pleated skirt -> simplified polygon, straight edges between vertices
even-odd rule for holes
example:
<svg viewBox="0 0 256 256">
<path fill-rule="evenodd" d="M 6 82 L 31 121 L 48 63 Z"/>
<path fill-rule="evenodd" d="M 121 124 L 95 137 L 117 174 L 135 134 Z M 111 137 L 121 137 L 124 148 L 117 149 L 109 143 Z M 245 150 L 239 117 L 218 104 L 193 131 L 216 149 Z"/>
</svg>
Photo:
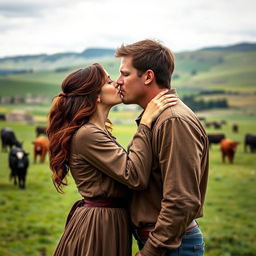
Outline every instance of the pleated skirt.
<svg viewBox="0 0 256 256">
<path fill-rule="evenodd" d="M 94 208 L 78 207 L 75 211 L 67 226 L 66 227 L 54 253 L 54 256 L 131 256 L 131 247 L 132 241 L 127 212 L 124 208 Z"/>
</svg>

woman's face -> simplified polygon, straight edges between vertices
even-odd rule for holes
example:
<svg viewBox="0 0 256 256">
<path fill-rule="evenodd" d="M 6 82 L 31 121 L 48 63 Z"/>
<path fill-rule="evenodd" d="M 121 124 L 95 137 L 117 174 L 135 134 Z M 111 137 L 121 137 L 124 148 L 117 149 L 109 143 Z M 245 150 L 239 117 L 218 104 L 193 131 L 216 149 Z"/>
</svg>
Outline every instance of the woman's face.
<svg viewBox="0 0 256 256">
<path fill-rule="evenodd" d="M 116 82 L 112 80 L 111 79 L 109 75 L 107 73 L 107 78 L 106 83 L 102 86 L 100 94 L 100 103 L 105 104 L 103 105 L 113 106 L 121 103 L 122 102 L 119 91 L 119 88 Z"/>
</svg>

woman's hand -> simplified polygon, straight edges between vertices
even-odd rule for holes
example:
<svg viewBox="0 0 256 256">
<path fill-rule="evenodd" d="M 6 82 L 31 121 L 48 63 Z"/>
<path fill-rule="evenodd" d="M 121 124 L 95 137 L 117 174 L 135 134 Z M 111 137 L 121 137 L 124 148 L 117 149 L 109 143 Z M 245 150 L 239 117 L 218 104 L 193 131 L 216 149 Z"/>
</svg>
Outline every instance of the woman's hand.
<svg viewBox="0 0 256 256">
<path fill-rule="evenodd" d="M 167 108 L 176 104 L 178 99 L 176 95 L 175 94 L 171 94 L 170 95 L 169 90 L 166 90 L 161 92 L 152 99 L 148 104 L 144 112 L 140 123 L 145 125 L 151 128 L 152 122 L 159 116 L 161 112 Z"/>
</svg>

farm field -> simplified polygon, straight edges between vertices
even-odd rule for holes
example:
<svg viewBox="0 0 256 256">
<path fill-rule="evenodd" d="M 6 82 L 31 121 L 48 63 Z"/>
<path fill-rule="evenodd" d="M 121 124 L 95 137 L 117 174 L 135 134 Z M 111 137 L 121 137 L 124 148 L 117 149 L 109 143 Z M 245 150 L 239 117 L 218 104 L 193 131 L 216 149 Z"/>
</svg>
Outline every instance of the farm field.
<svg viewBox="0 0 256 256">
<path fill-rule="evenodd" d="M 256 224 L 254 219 L 256 210 L 256 154 L 244 153 L 243 142 L 244 134 L 248 132 L 255 133 L 256 129 L 256 119 L 254 114 L 241 110 L 216 110 L 198 113 L 199 116 L 203 116 L 210 121 L 226 120 L 227 124 L 220 130 L 207 129 L 208 133 L 224 132 L 226 137 L 240 142 L 233 165 L 221 163 L 221 156 L 218 145 L 213 145 L 210 151 L 210 172 L 207 196 L 205 206 L 205 216 L 198 221 L 205 236 L 206 248 L 206 256 L 254 256 L 256 251 L 255 239 L 256 235 Z M 35 125 L 0 122 L 0 128 L 9 127 L 15 131 L 17 138 L 24 142 L 24 149 L 29 152 L 30 164 L 27 177 L 27 190 L 20 190 L 9 181 L 9 169 L 7 163 L 7 154 L 0 152 L 0 189 L 1 193 L 0 202 L 0 256 L 22 256 L 26 255 L 37 256 L 47 256 L 52 254 L 63 230 L 66 217 L 73 203 L 80 197 L 70 176 L 68 180 L 70 185 L 66 189 L 64 195 L 57 193 L 51 181 L 51 173 L 48 166 L 48 158 L 45 164 L 33 163 L 32 142 L 35 138 Z M 133 121 L 139 112 L 111 112 L 111 118 L 114 122 L 114 128 L 113 133 L 121 144 L 126 148 L 137 127 Z M 47 107 L 35 109 L 36 120 L 45 115 Z M 233 133 L 231 127 L 233 123 L 239 124 L 239 133 Z M 133 256 L 137 250 L 135 241 L 133 247 Z M 114 121 L 122 119 L 122 122 L 118 124 Z"/>
</svg>

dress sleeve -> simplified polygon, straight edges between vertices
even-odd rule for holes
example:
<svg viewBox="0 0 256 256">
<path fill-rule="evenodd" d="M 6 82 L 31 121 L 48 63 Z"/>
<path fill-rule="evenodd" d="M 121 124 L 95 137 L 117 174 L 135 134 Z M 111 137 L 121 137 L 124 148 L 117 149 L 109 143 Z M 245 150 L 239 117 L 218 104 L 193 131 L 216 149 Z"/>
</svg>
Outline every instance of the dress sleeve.
<svg viewBox="0 0 256 256">
<path fill-rule="evenodd" d="M 97 127 L 87 126 L 82 127 L 75 136 L 75 141 L 76 153 L 80 155 L 83 159 L 102 172 L 132 189 L 145 189 L 148 183 L 151 169 L 152 159 L 152 148 L 151 144 L 152 134 L 151 130 L 145 125 L 139 125 L 137 132 L 134 136 L 128 153 L 116 142 L 109 134 Z"/>
<path fill-rule="evenodd" d="M 189 123 L 179 118 L 171 118 L 163 123 L 157 132 L 157 150 L 163 183 L 163 197 L 161 203 L 161 210 L 156 223 L 154 230 L 150 233 L 149 238 L 140 253 L 144 256 L 154 256 L 163 255 L 167 249 L 173 249 L 180 246 L 181 238 L 187 227 L 195 217 L 200 208 L 201 202 L 200 188 L 201 164 L 202 153 L 204 148 L 201 139 L 200 132 Z"/>
</svg>

